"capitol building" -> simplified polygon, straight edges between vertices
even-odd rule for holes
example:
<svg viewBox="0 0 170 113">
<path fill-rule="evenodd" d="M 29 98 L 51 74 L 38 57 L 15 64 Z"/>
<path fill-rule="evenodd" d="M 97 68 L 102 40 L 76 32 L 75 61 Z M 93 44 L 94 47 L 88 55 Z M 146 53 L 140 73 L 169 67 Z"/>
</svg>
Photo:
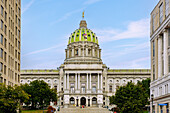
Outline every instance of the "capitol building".
<svg viewBox="0 0 170 113">
<path fill-rule="evenodd" d="M 35 80 L 43 80 L 48 83 L 50 88 L 55 88 L 57 92 L 59 98 L 57 104 L 64 107 L 64 108 L 77 107 L 84 105 L 87 107 L 101 107 L 105 105 L 109 105 L 109 96 L 115 95 L 116 89 L 120 86 L 126 85 L 128 82 L 132 82 L 136 84 L 138 81 L 142 81 L 144 79 L 150 78 L 150 69 L 109 69 L 106 64 L 103 63 L 101 56 L 101 49 L 98 42 L 99 39 L 93 31 L 88 28 L 85 20 L 81 20 L 79 28 L 74 31 L 70 36 L 68 40 L 68 44 L 65 50 L 65 59 L 63 64 L 56 70 L 21 70 L 21 76 L 20 83 L 22 84 L 29 83 Z"/>
</svg>

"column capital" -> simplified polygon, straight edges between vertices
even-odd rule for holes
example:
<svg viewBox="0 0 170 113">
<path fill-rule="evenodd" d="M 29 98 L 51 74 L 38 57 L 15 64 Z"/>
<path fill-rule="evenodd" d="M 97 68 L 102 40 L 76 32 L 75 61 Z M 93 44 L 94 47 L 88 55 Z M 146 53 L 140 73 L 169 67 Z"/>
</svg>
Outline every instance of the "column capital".
<svg viewBox="0 0 170 113">
<path fill-rule="evenodd" d="M 163 29 L 163 33 L 168 31 L 167 30 L 167 29 Z"/>
</svg>

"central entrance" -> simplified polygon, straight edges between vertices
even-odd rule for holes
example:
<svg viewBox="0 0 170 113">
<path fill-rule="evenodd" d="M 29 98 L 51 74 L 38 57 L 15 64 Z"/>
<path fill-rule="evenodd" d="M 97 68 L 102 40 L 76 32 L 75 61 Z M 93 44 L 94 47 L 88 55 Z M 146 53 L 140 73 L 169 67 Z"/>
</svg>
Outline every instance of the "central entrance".
<svg viewBox="0 0 170 113">
<path fill-rule="evenodd" d="M 81 99 L 81 105 L 86 105 L 86 99 L 87 98 L 83 97 Z"/>
</svg>

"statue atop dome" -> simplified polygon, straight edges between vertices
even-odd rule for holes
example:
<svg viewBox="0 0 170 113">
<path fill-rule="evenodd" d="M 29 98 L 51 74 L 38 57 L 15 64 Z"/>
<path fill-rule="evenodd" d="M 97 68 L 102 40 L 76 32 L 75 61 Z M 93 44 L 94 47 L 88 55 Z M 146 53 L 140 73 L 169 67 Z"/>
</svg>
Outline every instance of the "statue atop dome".
<svg viewBox="0 0 170 113">
<path fill-rule="evenodd" d="M 84 18 L 84 12 L 86 11 L 83 11 L 82 16 L 83 20 Z"/>
</svg>

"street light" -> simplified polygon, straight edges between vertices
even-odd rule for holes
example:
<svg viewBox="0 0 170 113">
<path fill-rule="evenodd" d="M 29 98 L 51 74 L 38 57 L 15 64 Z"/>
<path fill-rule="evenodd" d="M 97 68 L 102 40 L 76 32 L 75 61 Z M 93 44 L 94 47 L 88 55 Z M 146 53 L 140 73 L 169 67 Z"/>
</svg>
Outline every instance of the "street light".
<svg viewBox="0 0 170 113">
<path fill-rule="evenodd" d="M 44 99 L 43 101 L 43 113 L 44 113 Z"/>
<path fill-rule="evenodd" d="M 152 105 L 152 113 L 154 113 L 153 110 L 153 106 L 154 108 L 153 103 L 153 99 L 154 95 L 152 93 L 151 97 Z"/>
</svg>

